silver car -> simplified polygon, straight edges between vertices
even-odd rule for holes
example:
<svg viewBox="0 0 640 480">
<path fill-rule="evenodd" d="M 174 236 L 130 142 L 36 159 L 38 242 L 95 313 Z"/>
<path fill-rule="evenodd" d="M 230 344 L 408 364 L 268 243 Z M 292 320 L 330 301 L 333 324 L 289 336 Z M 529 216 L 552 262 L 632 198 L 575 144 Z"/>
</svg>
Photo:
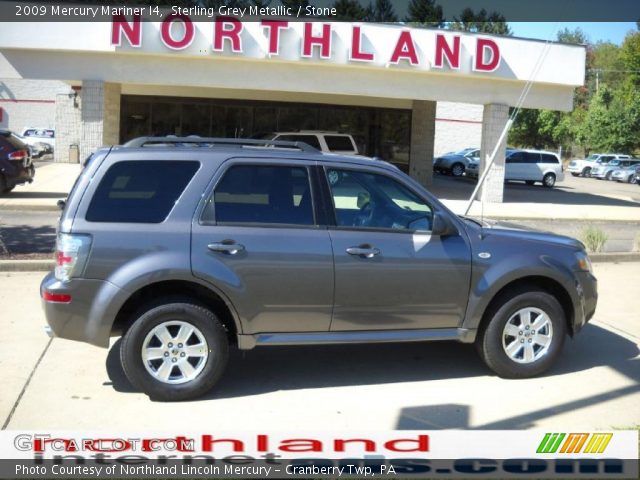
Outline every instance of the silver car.
<svg viewBox="0 0 640 480">
<path fill-rule="evenodd" d="M 632 165 L 627 167 L 614 170 L 611 175 L 611 180 L 633 184 L 637 183 L 636 182 L 635 172 L 636 166 Z"/>
<path fill-rule="evenodd" d="M 599 179 L 612 180 L 612 178 L 614 171 L 622 168 L 626 168 L 630 166 L 634 166 L 640 162 L 640 160 L 634 159 L 614 159 L 609 162 L 605 165 L 602 165 L 592 168 L 591 173 L 591 177 Z"/>
</svg>

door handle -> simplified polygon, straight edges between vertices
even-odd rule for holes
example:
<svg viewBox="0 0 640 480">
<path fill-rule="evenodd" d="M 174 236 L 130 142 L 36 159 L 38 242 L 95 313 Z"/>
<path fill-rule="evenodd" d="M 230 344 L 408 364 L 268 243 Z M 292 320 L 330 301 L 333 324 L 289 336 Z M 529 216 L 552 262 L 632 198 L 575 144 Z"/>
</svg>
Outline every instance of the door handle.
<svg viewBox="0 0 640 480">
<path fill-rule="evenodd" d="M 236 243 L 232 240 L 226 240 L 216 243 L 211 243 L 206 246 L 211 251 L 234 255 L 246 249 L 243 245 Z"/>
<path fill-rule="evenodd" d="M 362 258 L 372 258 L 380 254 L 382 252 L 377 248 L 373 247 L 369 245 L 362 245 L 357 247 L 350 247 L 346 249 L 347 253 L 354 256 L 358 256 Z"/>
</svg>

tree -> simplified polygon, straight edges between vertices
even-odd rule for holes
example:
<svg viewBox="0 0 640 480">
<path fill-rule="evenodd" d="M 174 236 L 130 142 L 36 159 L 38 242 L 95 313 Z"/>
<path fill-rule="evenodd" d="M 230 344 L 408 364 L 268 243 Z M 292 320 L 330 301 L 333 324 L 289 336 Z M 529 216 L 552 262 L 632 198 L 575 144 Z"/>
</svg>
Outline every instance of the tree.
<svg viewBox="0 0 640 480">
<path fill-rule="evenodd" d="M 637 87 L 640 87 L 640 32 L 633 32 L 626 36 L 621 48 L 621 59 L 625 69 L 628 73 L 629 81 Z"/>
<path fill-rule="evenodd" d="M 436 0 L 411 0 L 408 9 L 408 15 L 405 20 L 406 22 L 417 25 L 424 26 L 437 27 L 439 28 L 445 25 L 442 7 L 434 2 Z"/>
<path fill-rule="evenodd" d="M 449 23 L 448 26 L 451 29 L 479 33 L 487 33 L 503 35 L 513 35 L 504 16 L 494 11 L 489 14 L 483 9 L 476 13 L 470 8 L 464 8 L 459 18 L 454 16 L 454 21 Z"/>
<path fill-rule="evenodd" d="M 395 13 L 391 4 L 390 0 L 376 0 L 375 6 L 373 9 L 373 17 L 369 20 L 376 22 L 397 22 L 398 18 Z"/>
<path fill-rule="evenodd" d="M 336 0 L 333 6 L 336 10 L 336 17 L 338 20 L 349 21 L 361 21 L 365 19 L 366 13 L 366 9 L 362 6 L 358 0 Z"/>
<path fill-rule="evenodd" d="M 587 36 L 581 28 L 577 27 L 576 29 L 572 30 L 565 28 L 561 30 L 557 33 L 557 41 L 565 43 L 578 44 L 585 45 L 589 43 L 589 40 Z"/>
</svg>

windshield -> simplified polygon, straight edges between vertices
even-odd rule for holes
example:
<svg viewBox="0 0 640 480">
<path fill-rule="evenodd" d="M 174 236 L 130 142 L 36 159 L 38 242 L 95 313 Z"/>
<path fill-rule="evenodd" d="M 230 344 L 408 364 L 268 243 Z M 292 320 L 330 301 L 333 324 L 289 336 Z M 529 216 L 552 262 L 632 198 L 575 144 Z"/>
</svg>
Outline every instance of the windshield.
<svg viewBox="0 0 640 480">
<path fill-rule="evenodd" d="M 474 150 L 474 148 L 467 148 L 463 149 L 453 153 L 453 154 L 457 155 L 461 155 L 463 156 L 468 153 Z"/>
<path fill-rule="evenodd" d="M 597 154 L 593 154 L 589 155 L 586 159 L 587 160 L 595 160 L 600 156 Z"/>
<path fill-rule="evenodd" d="M 612 160 L 608 162 L 609 167 L 610 166 L 617 166 L 621 164 L 620 160 Z"/>
</svg>

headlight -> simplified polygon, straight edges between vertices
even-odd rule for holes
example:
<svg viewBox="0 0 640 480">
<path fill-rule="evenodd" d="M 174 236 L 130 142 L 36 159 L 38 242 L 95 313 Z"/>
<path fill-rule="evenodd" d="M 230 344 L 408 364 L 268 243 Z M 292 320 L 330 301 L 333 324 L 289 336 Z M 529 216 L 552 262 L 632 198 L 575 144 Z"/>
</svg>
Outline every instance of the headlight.
<svg viewBox="0 0 640 480">
<path fill-rule="evenodd" d="M 583 251 L 576 254 L 577 259 L 577 263 L 578 269 L 582 271 L 586 271 L 593 274 L 593 269 L 592 264 L 586 252 Z"/>
</svg>

